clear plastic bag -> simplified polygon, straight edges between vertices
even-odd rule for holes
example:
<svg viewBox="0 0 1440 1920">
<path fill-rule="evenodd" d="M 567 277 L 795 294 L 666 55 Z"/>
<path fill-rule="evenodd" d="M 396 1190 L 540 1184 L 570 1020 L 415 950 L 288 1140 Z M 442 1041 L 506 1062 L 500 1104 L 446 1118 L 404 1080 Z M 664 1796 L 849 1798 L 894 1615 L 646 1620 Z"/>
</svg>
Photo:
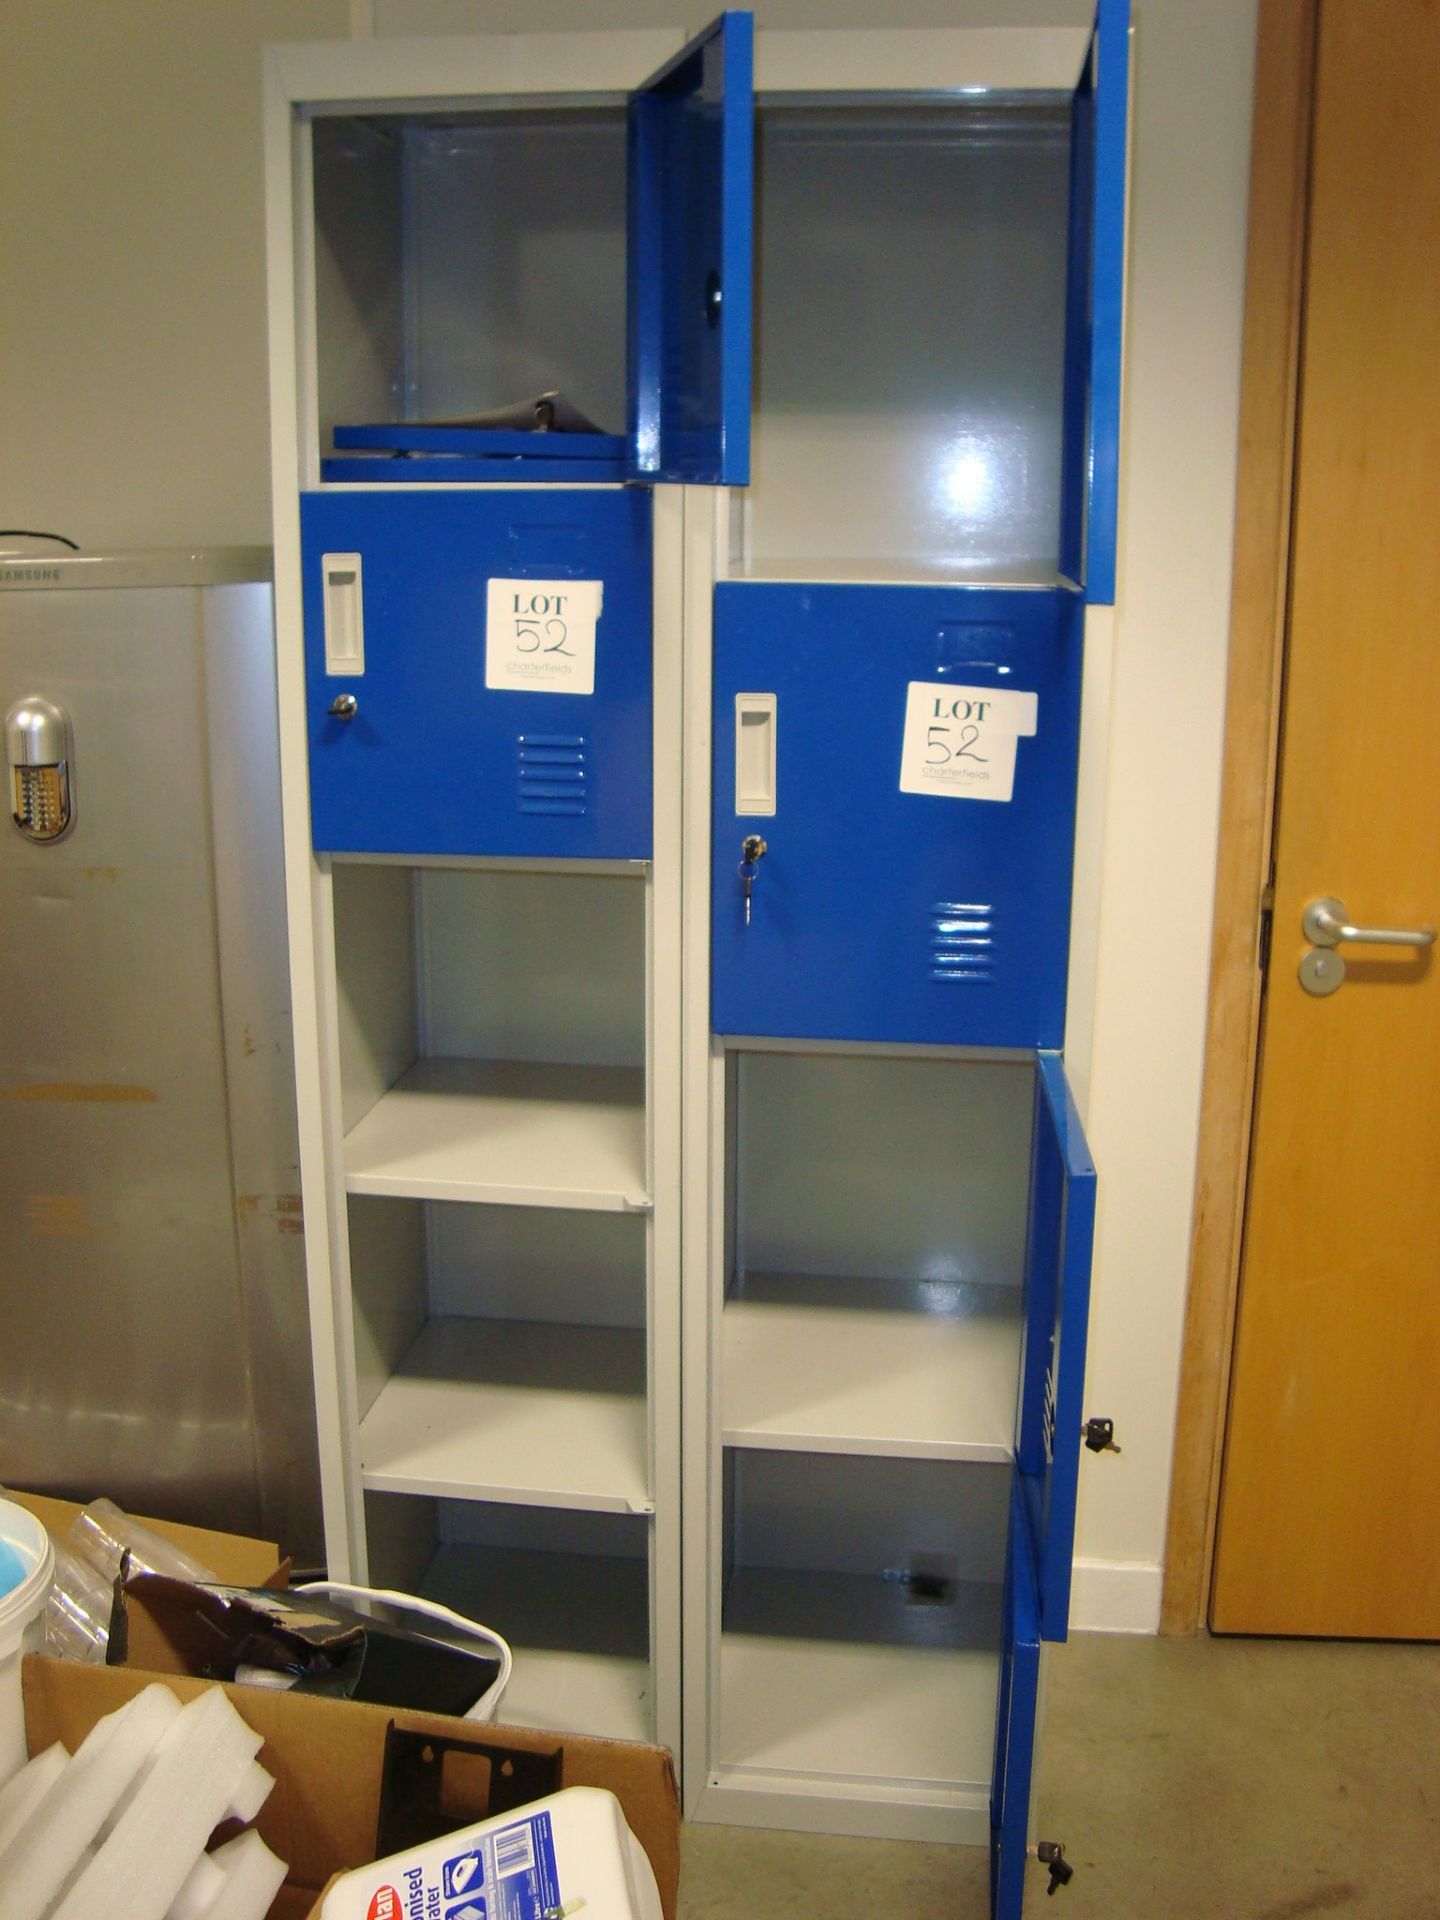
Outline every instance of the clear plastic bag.
<svg viewBox="0 0 1440 1920">
<path fill-rule="evenodd" d="M 54 1544 L 54 1578 L 48 1599 L 45 1624 L 45 1653 L 57 1657 L 96 1663 L 105 1662 L 114 1595 L 113 1584 L 58 1540 Z"/>
<path fill-rule="evenodd" d="M 100 1573 L 111 1585 L 119 1577 L 125 1552 L 130 1554 L 129 1573 L 158 1573 L 191 1582 L 214 1582 L 218 1577 L 214 1571 L 131 1517 L 106 1497 L 92 1501 L 76 1519 L 69 1536 L 70 1547 Z"/>
</svg>

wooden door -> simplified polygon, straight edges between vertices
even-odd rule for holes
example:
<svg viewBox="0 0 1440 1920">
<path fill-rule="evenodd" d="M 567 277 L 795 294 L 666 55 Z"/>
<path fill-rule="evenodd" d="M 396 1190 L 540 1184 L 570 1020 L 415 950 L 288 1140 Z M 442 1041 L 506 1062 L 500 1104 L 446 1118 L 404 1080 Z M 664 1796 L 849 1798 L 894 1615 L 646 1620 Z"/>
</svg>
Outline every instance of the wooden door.
<svg viewBox="0 0 1440 1920">
<path fill-rule="evenodd" d="M 1336 992 L 1312 996 L 1298 978 L 1306 904 L 1334 895 L 1355 922 L 1409 929 L 1440 924 L 1440 6 L 1433 0 L 1321 0 L 1273 912 L 1239 1309 L 1211 1605 L 1211 1627 L 1228 1632 L 1440 1638 L 1440 964 L 1427 952 L 1397 945 L 1341 945 L 1347 976 Z"/>
</svg>

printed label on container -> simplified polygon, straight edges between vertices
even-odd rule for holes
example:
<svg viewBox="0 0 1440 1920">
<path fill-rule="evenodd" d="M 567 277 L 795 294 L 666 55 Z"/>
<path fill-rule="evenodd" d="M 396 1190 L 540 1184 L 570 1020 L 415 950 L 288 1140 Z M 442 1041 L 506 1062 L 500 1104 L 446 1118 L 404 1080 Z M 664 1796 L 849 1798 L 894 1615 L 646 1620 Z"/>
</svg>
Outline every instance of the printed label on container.
<svg viewBox="0 0 1440 1920">
<path fill-rule="evenodd" d="M 476 1838 L 472 1846 L 442 1863 L 439 1886 L 428 1885 L 422 1869 L 406 1870 L 406 1882 L 405 1920 L 487 1920 L 542 1920 L 563 1910 L 550 1812 L 544 1811 Z"/>
<path fill-rule="evenodd" d="M 1008 803 L 1012 799 L 1017 739 L 1037 733 L 1038 700 L 1034 693 L 947 683 L 909 682 L 899 782 L 901 792 Z"/>
<path fill-rule="evenodd" d="M 596 627 L 602 609 L 603 581 L 493 579 L 488 580 L 485 685 L 491 689 L 592 695 L 595 687 Z"/>
</svg>

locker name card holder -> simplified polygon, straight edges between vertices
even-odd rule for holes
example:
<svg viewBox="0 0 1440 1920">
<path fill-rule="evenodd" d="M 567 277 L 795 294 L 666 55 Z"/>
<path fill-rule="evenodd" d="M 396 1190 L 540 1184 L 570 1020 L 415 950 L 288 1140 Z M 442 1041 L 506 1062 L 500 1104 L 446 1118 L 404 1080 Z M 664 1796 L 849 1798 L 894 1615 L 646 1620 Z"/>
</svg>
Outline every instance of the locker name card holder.
<svg viewBox="0 0 1440 1920">
<path fill-rule="evenodd" d="M 1008 803 L 1012 798 L 1018 738 L 1036 735 L 1039 700 L 1034 692 L 911 681 L 908 688 L 899 785 L 901 792 Z"/>
<path fill-rule="evenodd" d="M 596 630 L 603 603 L 603 582 L 595 580 L 490 579 L 487 584 L 486 652 L 485 685 L 489 689 L 593 695 L 595 688 Z"/>
</svg>

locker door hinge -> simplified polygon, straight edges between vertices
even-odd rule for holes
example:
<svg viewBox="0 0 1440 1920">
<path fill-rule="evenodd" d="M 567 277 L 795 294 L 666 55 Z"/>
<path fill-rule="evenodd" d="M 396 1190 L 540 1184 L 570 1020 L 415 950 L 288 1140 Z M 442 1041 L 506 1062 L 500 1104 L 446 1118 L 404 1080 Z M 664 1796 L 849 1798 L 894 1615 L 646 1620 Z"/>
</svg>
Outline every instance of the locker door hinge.
<svg viewBox="0 0 1440 1920">
<path fill-rule="evenodd" d="M 1086 1421 L 1082 1433 L 1085 1447 L 1095 1453 L 1108 1452 L 1119 1453 L 1123 1450 L 1114 1440 L 1114 1423 L 1112 1419 L 1103 1417 L 1092 1417 Z"/>
<path fill-rule="evenodd" d="M 1065 1859 L 1063 1843 L 1039 1842 L 1036 1849 L 1037 1858 L 1049 1871 L 1049 1882 L 1046 1895 L 1053 1895 L 1059 1888 L 1069 1884 L 1074 1874 L 1074 1867 Z"/>
</svg>

